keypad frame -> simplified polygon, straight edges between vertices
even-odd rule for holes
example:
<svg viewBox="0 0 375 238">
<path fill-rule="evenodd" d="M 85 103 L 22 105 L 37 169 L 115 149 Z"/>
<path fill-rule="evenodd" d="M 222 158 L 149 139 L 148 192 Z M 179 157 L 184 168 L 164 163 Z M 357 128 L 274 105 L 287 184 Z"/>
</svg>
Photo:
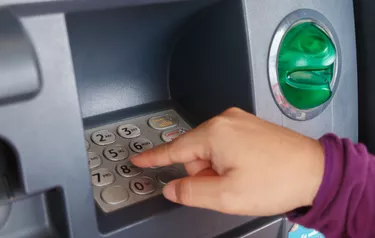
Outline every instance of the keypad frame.
<svg viewBox="0 0 375 238">
<path fill-rule="evenodd" d="M 119 126 L 127 124 L 132 124 L 140 128 L 141 132 L 141 136 L 140 137 L 148 139 L 152 142 L 154 146 L 166 143 L 161 139 L 161 134 L 168 129 L 162 130 L 153 129 L 153 128 L 149 126 L 148 120 L 153 117 L 161 116 L 166 114 L 176 116 L 179 121 L 177 127 L 182 127 L 189 130 L 192 127 L 173 109 L 159 112 L 132 118 L 126 119 L 106 125 L 89 129 L 85 131 L 85 139 L 90 143 L 90 147 L 86 152 L 94 152 L 101 156 L 102 160 L 102 164 L 94 169 L 100 169 L 102 168 L 107 169 L 115 175 L 115 182 L 107 186 L 99 187 L 93 186 L 93 193 L 95 201 L 104 212 L 108 213 L 133 205 L 161 194 L 164 185 L 158 181 L 157 176 L 164 171 L 171 167 L 177 170 L 181 173 L 181 176 L 186 176 L 186 172 L 183 165 L 176 165 L 158 168 L 151 168 L 143 169 L 143 172 L 136 176 L 129 178 L 125 178 L 116 172 L 116 165 L 129 161 L 131 157 L 135 156 L 137 153 L 130 149 L 130 143 L 133 139 L 127 139 L 120 136 L 119 135 L 117 130 Z M 126 202 L 114 205 L 108 204 L 103 201 L 101 197 L 101 192 L 106 188 L 117 185 L 121 185 L 128 189 L 129 194 L 129 198 Z M 138 195 L 132 192 L 130 188 L 130 181 L 135 178 L 141 177 L 146 176 L 152 178 L 156 186 L 156 190 L 152 193 L 147 195 Z M 129 151 L 129 155 L 127 159 L 119 161 L 111 161 L 105 158 L 103 154 L 104 149 L 113 145 L 121 145 Z M 108 130 L 116 135 L 116 142 L 109 145 L 101 146 L 96 144 L 91 141 L 91 134 L 101 130 Z"/>
</svg>

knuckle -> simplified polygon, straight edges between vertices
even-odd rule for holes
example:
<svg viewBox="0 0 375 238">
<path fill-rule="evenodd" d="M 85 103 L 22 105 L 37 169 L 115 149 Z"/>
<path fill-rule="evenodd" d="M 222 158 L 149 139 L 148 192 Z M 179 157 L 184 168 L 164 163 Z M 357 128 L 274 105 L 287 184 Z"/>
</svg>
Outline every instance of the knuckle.
<svg viewBox="0 0 375 238">
<path fill-rule="evenodd" d="M 174 154 L 171 147 L 173 146 L 171 146 L 172 144 L 170 143 L 168 143 L 164 145 L 165 153 L 167 156 L 169 161 L 167 162 L 172 163 L 176 162 L 175 161 Z"/>
<path fill-rule="evenodd" d="M 226 123 L 227 125 L 228 120 L 225 115 L 221 115 L 217 116 L 210 120 L 209 127 L 209 128 L 214 130 L 218 128 L 222 128 Z"/>
<path fill-rule="evenodd" d="M 228 109 L 223 113 L 226 114 L 237 114 L 235 113 L 243 112 L 243 110 L 237 107 L 232 107 Z"/>
</svg>

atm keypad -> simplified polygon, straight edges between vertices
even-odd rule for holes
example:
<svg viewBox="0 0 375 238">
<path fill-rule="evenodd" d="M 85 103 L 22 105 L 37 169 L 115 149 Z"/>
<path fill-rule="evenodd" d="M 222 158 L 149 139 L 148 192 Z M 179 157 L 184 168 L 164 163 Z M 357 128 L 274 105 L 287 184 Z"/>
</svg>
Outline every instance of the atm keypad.
<svg viewBox="0 0 375 238">
<path fill-rule="evenodd" d="M 158 167 L 142 169 L 134 165 L 130 162 L 130 158 L 161 144 L 172 141 L 183 134 L 191 128 L 174 110 L 168 110 L 166 111 L 129 119 L 115 123 L 90 129 L 85 131 L 86 145 L 88 156 L 88 163 L 91 170 L 91 180 L 93 187 L 93 191 L 96 202 L 103 211 L 107 213 L 141 202 L 150 198 L 161 194 L 164 185 L 173 180 L 186 176 L 186 172 L 183 165 L 175 165 L 164 167 Z"/>
</svg>

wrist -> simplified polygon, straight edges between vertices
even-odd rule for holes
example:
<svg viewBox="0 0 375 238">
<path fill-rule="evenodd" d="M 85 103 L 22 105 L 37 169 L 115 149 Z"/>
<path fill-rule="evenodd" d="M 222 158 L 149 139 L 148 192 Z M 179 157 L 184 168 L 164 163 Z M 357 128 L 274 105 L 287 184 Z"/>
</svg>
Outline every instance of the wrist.
<svg viewBox="0 0 375 238">
<path fill-rule="evenodd" d="M 320 188 L 323 181 L 325 165 L 324 167 L 325 162 L 324 147 L 318 140 L 311 139 L 308 147 L 308 151 L 309 157 L 308 155 L 307 172 L 307 178 L 306 195 L 303 202 L 305 206 L 312 206 L 315 199 L 318 193 Z"/>
</svg>

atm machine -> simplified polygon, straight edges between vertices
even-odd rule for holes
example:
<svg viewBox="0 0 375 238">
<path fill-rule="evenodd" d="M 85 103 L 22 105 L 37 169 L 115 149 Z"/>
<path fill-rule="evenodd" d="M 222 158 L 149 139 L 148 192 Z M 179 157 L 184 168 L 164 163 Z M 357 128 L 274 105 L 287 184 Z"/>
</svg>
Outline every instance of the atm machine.
<svg viewBox="0 0 375 238">
<path fill-rule="evenodd" d="M 357 73 L 353 2 L 349 0 L 138 0 L 0 0 L 0 237 L 133 238 L 182 238 L 237 237 L 258 238 L 287 237 L 291 225 L 283 216 L 267 217 L 244 217 L 227 215 L 205 210 L 179 206 L 166 201 L 161 195 L 161 188 L 169 181 L 185 175 L 184 169 L 179 165 L 141 170 L 130 163 L 128 159 L 140 152 L 170 141 L 202 122 L 232 106 L 239 107 L 262 118 L 316 138 L 329 131 L 357 142 Z"/>
</svg>

